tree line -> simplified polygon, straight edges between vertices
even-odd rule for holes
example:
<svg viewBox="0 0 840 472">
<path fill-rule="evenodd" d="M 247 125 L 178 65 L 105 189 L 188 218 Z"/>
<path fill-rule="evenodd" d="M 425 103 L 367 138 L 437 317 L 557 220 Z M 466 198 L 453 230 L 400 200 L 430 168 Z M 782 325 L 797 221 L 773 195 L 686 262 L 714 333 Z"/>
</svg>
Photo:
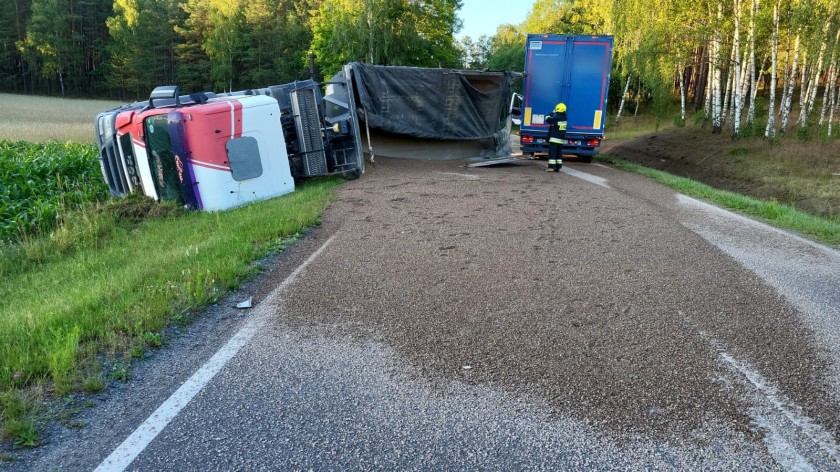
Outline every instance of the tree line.
<svg viewBox="0 0 840 472">
<path fill-rule="evenodd" d="M 803 133 L 817 125 L 829 135 L 840 117 L 840 4 L 835 0 L 536 0 L 524 23 L 500 25 L 493 36 L 458 40 L 460 0 L 111 0 L 0 0 L 0 90 L 9 92 L 142 98 L 157 84 L 176 83 L 186 90 L 231 90 L 288 82 L 308 77 L 312 60 L 317 78 L 327 77 L 348 61 L 362 61 L 376 64 L 522 71 L 524 60 L 524 44 L 527 33 L 612 34 L 615 40 L 611 93 L 620 119 L 626 97 L 647 100 L 658 113 L 669 113 L 675 98 L 681 104 L 675 122 L 684 124 L 688 111 L 711 124 L 712 131 L 773 136 L 793 130 Z"/>
<path fill-rule="evenodd" d="M 0 0 L 0 91 L 71 96 L 145 97 L 153 87 L 163 84 L 178 84 L 185 90 L 231 90 L 285 83 L 309 77 L 311 55 L 319 78 L 333 74 L 344 62 L 361 61 L 380 64 L 459 68 L 461 53 L 454 36 L 461 25 L 456 13 L 462 4 L 457 0 L 61 0 Z"/>
</svg>

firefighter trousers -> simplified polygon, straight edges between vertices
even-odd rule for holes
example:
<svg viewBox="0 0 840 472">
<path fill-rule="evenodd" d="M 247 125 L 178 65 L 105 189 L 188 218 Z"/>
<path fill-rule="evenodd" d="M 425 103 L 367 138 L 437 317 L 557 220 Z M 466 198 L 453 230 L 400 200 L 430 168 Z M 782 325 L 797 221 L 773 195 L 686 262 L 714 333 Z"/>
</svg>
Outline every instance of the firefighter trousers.
<svg viewBox="0 0 840 472">
<path fill-rule="evenodd" d="M 562 166 L 562 151 L 563 145 L 560 143 L 550 142 L 549 144 L 548 165 L 549 169 L 553 169 L 558 172 Z"/>
</svg>

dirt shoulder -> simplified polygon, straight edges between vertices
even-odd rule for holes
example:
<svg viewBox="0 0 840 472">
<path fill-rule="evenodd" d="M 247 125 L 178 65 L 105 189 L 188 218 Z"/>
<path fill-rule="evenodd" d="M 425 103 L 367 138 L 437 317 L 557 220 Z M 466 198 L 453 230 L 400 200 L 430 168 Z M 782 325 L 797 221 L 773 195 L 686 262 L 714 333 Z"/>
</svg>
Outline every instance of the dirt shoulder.
<svg viewBox="0 0 840 472">
<path fill-rule="evenodd" d="M 601 154 L 627 160 L 631 162 L 702 182 L 719 189 L 727 190 L 765 200 L 776 200 L 806 212 L 830 218 L 840 218 L 840 141 L 825 143 L 815 140 L 806 142 L 792 137 L 775 144 L 759 138 L 734 139 L 712 134 L 708 129 L 690 127 L 667 129 L 630 139 L 606 140 Z"/>
</svg>

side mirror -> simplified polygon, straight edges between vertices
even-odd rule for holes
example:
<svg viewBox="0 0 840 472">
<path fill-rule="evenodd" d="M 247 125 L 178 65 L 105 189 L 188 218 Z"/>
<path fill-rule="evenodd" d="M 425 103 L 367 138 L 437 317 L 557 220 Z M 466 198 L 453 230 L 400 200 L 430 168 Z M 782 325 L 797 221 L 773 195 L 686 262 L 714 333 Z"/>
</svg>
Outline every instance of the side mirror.
<svg viewBox="0 0 840 472">
<path fill-rule="evenodd" d="M 174 100 L 175 107 L 180 106 L 179 93 L 179 86 L 159 86 L 154 89 L 150 95 L 149 102 L 149 108 L 155 108 L 155 100 L 167 100 L 165 101 Z"/>
</svg>

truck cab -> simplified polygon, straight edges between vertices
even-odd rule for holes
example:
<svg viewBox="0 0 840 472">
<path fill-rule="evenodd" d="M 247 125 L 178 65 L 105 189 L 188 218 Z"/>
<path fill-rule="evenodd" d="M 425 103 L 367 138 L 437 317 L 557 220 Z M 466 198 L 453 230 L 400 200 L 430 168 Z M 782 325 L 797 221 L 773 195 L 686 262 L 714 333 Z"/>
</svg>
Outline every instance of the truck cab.
<svg viewBox="0 0 840 472">
<path fill-rule="evenodd" d="M 311 79 L 283 85 L 223 94 L 206 93 L 180 95 L 178 86 L 158 86 L 151 94 L 148 102 L 137 102 L 100 113 L 95 120 L 103 176 L 113 196 L 137 192 L 157 200 L 175 201 L 192 210 L 218 211 L 292 192 L 296 180 L 334 174 L 357 177 L 365 170 L 353 100 L 347 100 L 346 82 L 331 83 L 326 98 L 321 94 L 320 85 Z"/>
</svg>

